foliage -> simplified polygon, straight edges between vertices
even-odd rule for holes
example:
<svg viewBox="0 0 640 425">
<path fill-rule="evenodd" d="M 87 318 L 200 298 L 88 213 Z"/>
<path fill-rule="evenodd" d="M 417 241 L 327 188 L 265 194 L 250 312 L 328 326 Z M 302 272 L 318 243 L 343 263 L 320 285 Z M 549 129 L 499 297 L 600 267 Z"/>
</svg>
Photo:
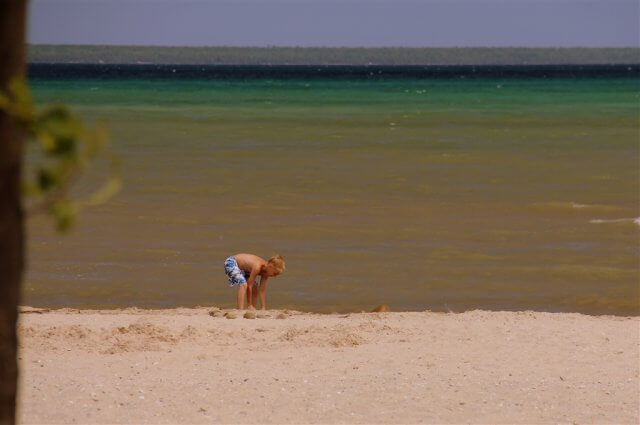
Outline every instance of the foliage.
<svg viewBox="0 0 640 425">
<path fill-rule="evenodd" d="M 8 93 L 0 93 L 0 110 L 4 110 L 17 121 L 20 129 L 26 133 L 28 140 L 37 146 L 37 162 L 24 177 L 24 192 L 28 200 L 27 215 L 45 211 L 54 218 L 58 230 L 65 231 L 71 228 L 79 211 L 83 208 L 103 203 L 118 192 L 121 186 L 120 169 L 120 162 L 116 155 L 106 150 L 109 142 L 108 130 L 103 123 L 99 123 L 92 129 L 87 128 L 66 106 L 50 106 L 38 111 L 34 106 L 28 85 L 23 78 L 15 78 L 9 85 Z M 109 169 L 109 175 L 99 188 L 87 196 L 81 197 L 72 196 L 71 189 L 85 170 L 97 160 L 106 157 Z"/>
</svg>

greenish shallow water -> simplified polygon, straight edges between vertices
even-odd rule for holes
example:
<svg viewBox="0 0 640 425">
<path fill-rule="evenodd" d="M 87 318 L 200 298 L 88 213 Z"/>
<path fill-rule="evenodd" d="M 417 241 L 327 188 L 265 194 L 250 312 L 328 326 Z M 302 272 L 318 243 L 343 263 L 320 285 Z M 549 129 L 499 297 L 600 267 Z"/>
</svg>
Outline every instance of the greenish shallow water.
<svg viewBox="0 0 640 425">
<path fill-rule="evenodd" d="M 42 103 L 66 102 L 90 122 L 101 118 L 109 122 L 115 151 L 124 158 L 125 190 L 109 204 L 84 212 L 78 227 L 70 236 L 55 236 L 48 221 L 38 217 L 29 222 L 29 265 L 23 301 L 29 305 L 87 307 L 233 305 L 234 294 L 227 286 L 222 264 L 227 255 L 245 251 L 268 257 L 277 251 L 287 259 L 287 272 L 269 283 L 269 305 L 321 311 L 359 311 L 384 302 L 396 310 L 446 310 L 487 309 L 573 311 L 595 314 L 639 314 L 640 226 L 632 221 L 640 216 L 639 125 L 640 86 L 637 79 L 564 79 L 392 80 L 367 81 L 295 80 L 201 81 L 141 80 L 33 80 L 36 99 Z"/>
</svg>

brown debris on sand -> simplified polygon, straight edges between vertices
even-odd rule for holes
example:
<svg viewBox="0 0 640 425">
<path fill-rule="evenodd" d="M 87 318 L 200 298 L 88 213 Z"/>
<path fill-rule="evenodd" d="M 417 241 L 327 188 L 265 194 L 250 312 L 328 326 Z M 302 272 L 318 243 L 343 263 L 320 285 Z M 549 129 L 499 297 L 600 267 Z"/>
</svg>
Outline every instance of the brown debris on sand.
<svg viewBox="0 0 640 425">
<path fill-rule="evenodd" d="M 50 311 L 49 309 L 45 308 L 38 308 L 26 306 L 20 306 L 18 310 L 20 314 L 30 314 L 28 313 L 42 314 Z"/>
<path fill-rule="evenodd" d="M 380 304 L 371 311 L 373 313 L 389 312 L 391 311 L 388 305 L 386 304 Z"/>
</svg>

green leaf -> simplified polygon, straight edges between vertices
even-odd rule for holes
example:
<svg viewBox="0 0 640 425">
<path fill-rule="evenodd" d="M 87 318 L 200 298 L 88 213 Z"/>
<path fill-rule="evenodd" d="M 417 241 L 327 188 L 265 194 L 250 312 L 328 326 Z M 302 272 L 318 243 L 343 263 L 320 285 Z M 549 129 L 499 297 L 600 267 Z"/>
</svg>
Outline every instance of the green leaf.
<svg viewBox="0 0 640 425">
<path fill-rule="evenodd" d="M 59 174 L 55 171 L 50 169 L 42 168 L 38 172 L 37 178 L 38 186 L 42 192 L 46 192 L 50 190 L 57 185 L 60 179 Z"/>
<path fill-rule="evenodd" d="M 74 225 L 77 213 L 77 209 L 74 203 L 66 200 L 62 200 L 54 203 L 51 209 L 52 214 L 55 218 L 56 224 L 58 231 L 65 232 L 69 231 Z"/>
<path fill-rule="evenodd" d="M 10 81 L 8 86 L 11 99 L 12 99 L 12 115 L 23 121 L 29 121 L 32 119 L 33 111 L 32 99 L 28 85 L 24 77 L 20 76 L 14 78 Z"/>
<path fill-rule="evenodd" d="M 56 139 L 48 132 L 44 131 L 40 131 L 40 132 L 36 134 L 36 138 L 40 141 L 40 144 L 45 152 L 50 152 L 54 150 L 56 146 Z"/>
<path fill-rule="evenodd" d="M 23 193 L 27 195 L 32 197 L 42 195 L 42 192 L 37 184 L 28 181 L 23 183 L 23 187 L 22 189 Z"/>
<path fill-rule="evenodd" d="M 37 116 L 35 125 L 37 134 L 43 142 L 43 137 L 47 148 L 46 152 L 52 155 L 59 156 L 64 156 L 73 155 L 78 149 L 79 140 L 83 130 L 79 121 L 71 115 L 70 111 L 66 107 L 60 106 L 55 106 L 44 111 Z"/>
</svg>

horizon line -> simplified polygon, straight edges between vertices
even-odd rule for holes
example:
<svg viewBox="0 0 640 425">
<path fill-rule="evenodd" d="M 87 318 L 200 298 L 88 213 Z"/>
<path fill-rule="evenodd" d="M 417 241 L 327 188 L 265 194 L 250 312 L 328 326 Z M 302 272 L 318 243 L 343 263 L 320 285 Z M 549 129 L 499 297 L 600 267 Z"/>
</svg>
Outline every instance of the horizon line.
<svg viewBox="0 0 640 425">
<path fill-rule="evenodd" d="M 621 49 L 633 49 L 640 50 L 640 46 L 602 46 L 598 47 L 590 46 L 493 46 L 325 46 L 267 45 L 265 46 L 253 45 L 152 45 L 146 44 L 142 45 L 138 44 L 62 44 L 40 43 L 25 43 L 26 46 L 44 46 L 67 47 L 131 47 L 154 48 L 246 48 L 261 49 L 280 48 L 311 49 L 559 49 Z"/>
</svg>

